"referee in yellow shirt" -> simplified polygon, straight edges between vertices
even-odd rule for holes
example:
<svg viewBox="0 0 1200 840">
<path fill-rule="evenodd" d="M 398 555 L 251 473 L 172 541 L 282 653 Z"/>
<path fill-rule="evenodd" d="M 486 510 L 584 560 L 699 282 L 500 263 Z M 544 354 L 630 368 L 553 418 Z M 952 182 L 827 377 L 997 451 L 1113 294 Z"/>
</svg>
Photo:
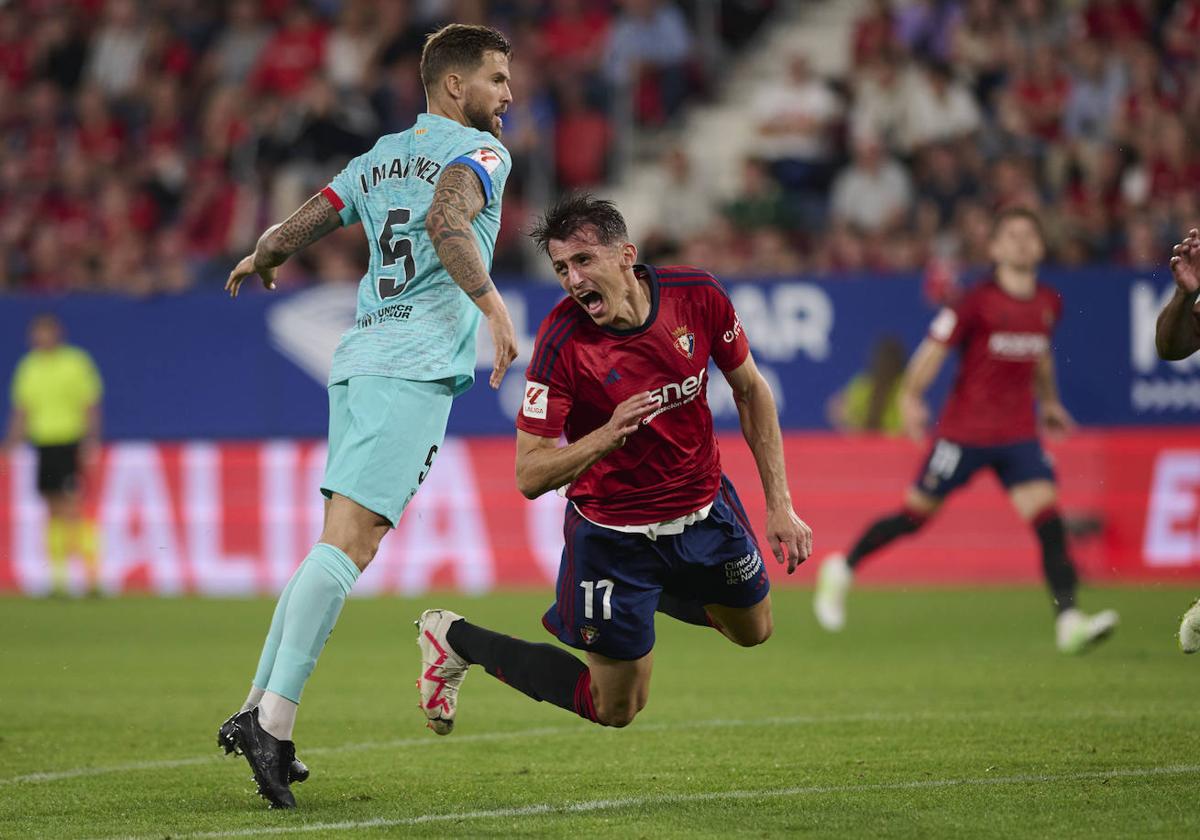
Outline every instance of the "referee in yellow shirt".
<svg viewBox="0 0 1200 840">
<path fill-rule="evenodd" d="M 45 537 L 54 593 L 66 594 L 68 587 L 68 558 L 75 553 L 85 561 L 90 591 L 98 590 L 97 541 L 94 524 L 85 518 L 80 495 L 85 466 L 93 465 L 100 439 L 100 401 L 103 383 L 91 358 L 84 350 L 65 344 L 62 324 L 52 313 L 35 316 L 29 327 L 31 350 L 19 362 L 14 372 L 11 389 L 12 410 L 7 439 L 10 453 L 25 439 L 35 446 L 38 454 L 37 489 L 47 503 L 49 515 Z"/>
</svg>

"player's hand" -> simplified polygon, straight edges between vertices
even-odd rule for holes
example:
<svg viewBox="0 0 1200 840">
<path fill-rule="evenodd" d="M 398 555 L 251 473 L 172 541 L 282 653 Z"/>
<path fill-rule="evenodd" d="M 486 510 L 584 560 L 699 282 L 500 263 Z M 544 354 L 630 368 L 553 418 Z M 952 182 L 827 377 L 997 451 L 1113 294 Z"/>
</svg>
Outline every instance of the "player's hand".
<svg viewBox="0 0 1200 840">
<path fill-rule="evenodd" d="M 508 368 L 518 354 L 514 325 L 506 308 L 500 307 L 488 315 L 487 319 L 495 350 L 494 367 L 489 379 L 490 386 L 494 389 L 498 389 Z"/>
<path fill-rule="evenodd" d="M 82 440 L 79 447 L 79 456 L 85 472 L 91 473 L 99 463 L 100 451 L 100 445 L 97 439 L 88 437 Z"/>
<path fill-rule="evenodd" d="M 278 267 L 262 268 L 255 268 L 255 254 L 250 254 L 242 259 L 235 267 L 231 273 L 224 287 L 230 294 L 231 298 L 236 298 L 243 281 L 250 276 L 257 273 L 262 280 L 263 286 L 268 290 L 276 290 L 275 276 Z"/>
<path fill-rule="evenodd" d="M 1200 230 L 1193 228 L 1182 241 L 1174 246 L 1170 265 L 1174 279 L 1178 288 L 1185 294 L 1194 294 L 1200 287 Z"/>
<path fill-rule="evenodd" d="M 608 438 L 608 451 L 612 451 L 624 445 L 628 436 L 638 430 L 643 419 L 655 409 L 658 404 L 648 391 L 632 396 L 620 403 L 614 410 L 612 417 L 601 429 Z"/>
<path fill-rule="evenodd" d="M 1049 433 L 1056 436 L 1062 436 L 1073 432 L 1076 427 L 1075 421 L 1060 402 L 1045 402 L 1040 405 L 1041 422 L 1044 429 Z"/>
<path fill-rule="evenodd" d="M 899 405 L 903 428 L 907 436 L 917 442 L 924 442 L 929 422 L 930 413 L 927 405 L 922 398 L 902 392 Z"/>
<path fill-rule="evenodd" d="M 790 506 L 784 506 L 767 512 L 767 533 L 769 545 L 778 563 L 787 565 L 787 574 L 792 574 L 799 565 L 809 558 L 812 552 L 813 541 L 812 530 L 804 521 L 800 519 Z"/>
</svg>

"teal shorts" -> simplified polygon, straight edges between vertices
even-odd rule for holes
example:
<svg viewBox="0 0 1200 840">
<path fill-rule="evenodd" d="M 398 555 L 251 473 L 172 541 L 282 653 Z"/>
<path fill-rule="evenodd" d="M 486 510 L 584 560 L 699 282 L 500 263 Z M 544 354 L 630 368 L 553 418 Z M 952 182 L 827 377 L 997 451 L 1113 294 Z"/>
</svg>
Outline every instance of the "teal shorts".
<svg viewBox="0 0 1200 840">
<path fill-rule="evenodd" d="M 407 505 L 429 473 L 437 452 L 443 441 L 454 393 L 453 380 L 419 381 L 379 376 L 355 376 L 329 386 L 330 414 L 327 461 L 321 492 L 328 499 L 335 492 L 384 517 L 395 527 Z"/>
</svg>

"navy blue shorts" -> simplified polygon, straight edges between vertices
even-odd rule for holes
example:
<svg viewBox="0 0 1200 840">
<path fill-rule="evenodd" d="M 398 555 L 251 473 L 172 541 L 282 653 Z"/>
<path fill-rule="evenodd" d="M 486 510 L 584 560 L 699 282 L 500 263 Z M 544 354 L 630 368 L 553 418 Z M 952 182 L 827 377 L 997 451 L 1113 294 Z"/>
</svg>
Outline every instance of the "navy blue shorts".
<svg viewBox="0 0 1200 840">
<path fill-rule="evenodd" d="M 928 495 L 940 499 L 962 486 L 981 468 L 991 468 L 1006 489 L 1033 480 L 1055 481 L 1055 474 L 1049 458 L 1036 439 L 995 446 L 967 446 L 939 438 L 934 443 L 917 478 L 915 488 Z"/>
<path fill-rule="evenodd" d="M 564 528 L 565 544 L 557 582 L 557 601 L 542 617 L 545 628 L 568 646 L 622 660 L 635 660 L 650 652 L 655 642 L 654 615 L 662 591 L 694 602 L 744 608 L 758 604 L 770 591 L 765 565 L 744 510 L 731 483 L 723 475 L 718 493 L 707 518 L 689 526 L 679 535 L 659 535 L 655 541 L 642 534 L 615 531 L 589 522 L 570 503 L 567 507 Z"/>
</svg>

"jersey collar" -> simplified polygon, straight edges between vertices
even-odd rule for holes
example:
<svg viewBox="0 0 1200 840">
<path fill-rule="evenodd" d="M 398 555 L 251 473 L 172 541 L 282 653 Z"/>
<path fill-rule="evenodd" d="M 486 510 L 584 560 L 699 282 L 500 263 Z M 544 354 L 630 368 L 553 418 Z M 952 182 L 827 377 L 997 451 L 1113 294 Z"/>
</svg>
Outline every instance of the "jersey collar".
<svg viewBox="0 0 1200 840">
<path fill-rule="evenodd" d="M 641 325 L 625 329 L 619 329 L 607 326 L 601 326 L 602 330 L 612 335 L 619 336 L 631 336 L 647 331 L 654 323 L 658 314 L 660 293 L 657 273 L 654 267 L 650 265 L 635 264 L 633 268 L 635 274 L 644 274 L 649 282 L 651 301 L 651 308 L 645 322 Z"/>
</svg>

